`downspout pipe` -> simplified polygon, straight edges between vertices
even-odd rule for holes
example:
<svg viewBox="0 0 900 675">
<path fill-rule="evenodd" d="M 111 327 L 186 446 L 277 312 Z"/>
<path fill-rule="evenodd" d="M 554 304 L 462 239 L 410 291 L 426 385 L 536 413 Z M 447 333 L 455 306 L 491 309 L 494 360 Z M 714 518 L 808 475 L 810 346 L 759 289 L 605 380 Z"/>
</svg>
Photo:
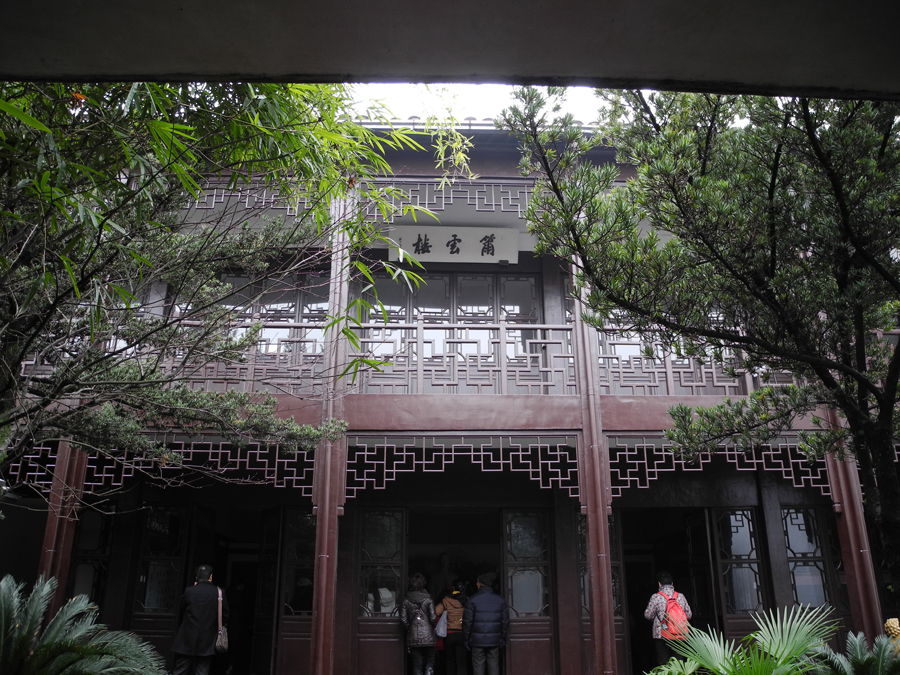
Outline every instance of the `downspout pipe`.
<svg viewBox="0 0 900 675">
<path fill-rule="evenodd" d="M 613 675 L 617 669 L 614 610 L 612 600 L 612 578 L 610 554 L 608 517 L 611 512 L 611 491 L 609 481 L 609 458 L 602 439 L 601 412 L 596 388 L 595 371 L 596 358 L 595 351 L 596 332 L 581 319 L 582 301 L 576 298 L 575 323 L 580 347 L 578 354 L 584 445 L 582 475 L 586 477 L 584 506 L 586 510 L 588 535 L 588 565 L 590 585 L 591 617 L 591 632 L 594 660 L 594 672 L 604 675 Z"/>
</svg>

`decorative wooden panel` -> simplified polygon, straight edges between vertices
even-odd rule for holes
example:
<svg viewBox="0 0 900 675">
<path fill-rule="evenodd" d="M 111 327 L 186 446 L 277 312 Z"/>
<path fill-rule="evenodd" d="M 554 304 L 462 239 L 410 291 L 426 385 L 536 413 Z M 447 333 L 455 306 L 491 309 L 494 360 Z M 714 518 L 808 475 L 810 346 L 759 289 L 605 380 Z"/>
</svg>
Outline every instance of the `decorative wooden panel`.
<svg viewBox="0 0 900 675">
<path fill-rule="evenodd" d="M 458 461 L 467 461 L 485 471 L 501 471 L 524 472 L 542 488 L 560 488 L 568 490 L 570 496 L 578 497 L 578 482 L 575 437 L 563 436 L 543 437 L 489 436 L 395 438 L 354 436 L 349 438 L 346 484 L 347 496 L 354 497 L 362 489 L 383 489 L 402 473 L 421 472 L 443 472 L 445 467 Z"/>
<path fill-rule="evenodd" d="M 701 454 L 695 463 L 686 462 L 672 453 L 670 445 L 661 437 L 615 435 L 608 437 L 612 495 L 617 498 L 627 488 L 645 489 L 663 473 L 701 471 L 712 459 L 709 454 Z M 761 446 L 749 452 L 744 452 L 731 445 L 722 445 L 720 454 L 738 471 L 754 471 L 761 470 L 777 472 L 795 487 L 816 487 L 825 496 L 831 495 L 826 466 L 823 460 L 810 461 L 793 443 L 785 442 Z"/>
</svg>

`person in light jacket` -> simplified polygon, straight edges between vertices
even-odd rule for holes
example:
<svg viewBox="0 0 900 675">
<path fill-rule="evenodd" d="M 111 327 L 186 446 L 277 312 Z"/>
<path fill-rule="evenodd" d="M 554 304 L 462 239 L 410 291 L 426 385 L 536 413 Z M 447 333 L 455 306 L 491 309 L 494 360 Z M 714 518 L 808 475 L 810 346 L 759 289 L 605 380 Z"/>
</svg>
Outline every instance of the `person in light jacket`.
<svg viewBox="0 0 900 675">
<path fill-rule="evenodd" d="M 652 633 L 658 665 L 665 665 L 673 656 L 683 661 L 680 656 L 675 653 L 663 637 L 663 622 L 666 616 L 668 600 L 676 595 L 672 574 L 666 571 L 662 571 L 657 574 L 658 591 L 652 595 L 644 613 L 645 619 L 652 621 Z M 676 601 L 681 607 L 687 619 L 692 619 L 692 611 L 687 600 L 683 594 L 677 594 Z"/>
<path fill-rule="evenodd" d="M 467 655 L 462 628 L 463 618 L 466 602 L 466 591 L 467 581 L 455 578 L 452 583 L 452 590 L 451 594 L 443 598 L 436 608 L 436 613 L 439 617 L 447 612 L 447 634 L 444 640 L 444 648 L 446 653 L 447 669 L 447 675 L 467 675 L 467 669 L 466 663 Z"/>
</svg>

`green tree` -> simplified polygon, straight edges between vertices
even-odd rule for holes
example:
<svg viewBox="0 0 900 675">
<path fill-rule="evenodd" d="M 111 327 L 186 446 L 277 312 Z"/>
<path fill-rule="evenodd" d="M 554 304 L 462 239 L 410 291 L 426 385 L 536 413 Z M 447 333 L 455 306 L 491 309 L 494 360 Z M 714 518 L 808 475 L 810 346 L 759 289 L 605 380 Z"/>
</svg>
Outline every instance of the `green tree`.
<svg viewBox="0 0 900 675">
<path fill-rule="evenodd" d="M 276 416 L 274 397 L 230 392 L 193 391 L 187 383 L 209 363 L 239 363 L 259 338 L 260 326 L 236 315 L 262 292 L 282 293 L 339 259 L 370 278 L 371 270 L 361 253 L 377 242 L 389 244 L 368 212 L 388 213 L 398 197 L 372 180 L 391 171 L 381 152 L 386 148 L 421 147 L 410 132 L 382 122 L 380 130 L 355 122 L 351 94 L 343 85 L 256 84 L 94 84 L 0 83 L 0 404 L 0 471 L 34 444 L 64 439 L 90 452 L 116 453 L 123 461 L 135 453 L 178 462 L 178 458 L 153 439 L 152 431 L 212 431 L 237 441 L 278 442 L 284 450 L 315 446 L 321 438 L 342 433 L 343 423 L 330 420 L 316 428 Z M 187 209 L 210 179 L 221 187 L 296 207 L 296 216 L 249 218 L 234 209 L 236 199 L 212 209 Z M 349 333 L 347 315 L 324 318 Z M 413 282 L 416 275 L 391 270 Z"/>
<path fill-rule="evenodd" d="M 724 439 L 748 448 L 787 431 L 800 415 L 819 413 L 818 431 L 800 437 L 809 454 L 847 450 L 857 459 L 874 543 L 880 543 L 884 560 L 900 580 L 900 491 L 895 454 L 900 353 L 884 332 L 896 329 L 900 299 L 900 152 L 897 103 L 604 90 L 599 134 L 574 127 L 571 116 L 559 115 L 561 91 L 525 88 L 497 123 L 519 137 L 523 152 L 522 171 L 538 179 L 528 218 L 543 251 L 574 262 L 591 324 L 635 331 L 661 342 L 668 352 L 727 361 L 771 384 L 773 373 L 792 373 L 797 386 L 763 386 L 749 397 L 709 409 L 673 408 L 670 437 L 685 455 L 716 450 Z M 620 182 L 616 165 L 594 166 L 585 159 L 586 152 L 602 143 L 616 147 L 619 163 L 629 166 L 629 180 Z"/>
<path fill-rule="evenodd" d="M 53 618 L 47 617 L 46 613 L 56 587 L 56 580 L 39 578 L 29 596 L 24 594 L 24 584 L 16 584 L 13 578 L 7 575 L 0 582 L 0 671 L 7 675 L 64 675 L 74 673 L 82 675 L 162 675 L 166 672 L 164 660 L 151 646 L 132 634 L 118 631 L 108 631 L 104 625 L 97 623 L 97 607 L 85 596 L 78 596 L 68 601 Z"/>
</svg>

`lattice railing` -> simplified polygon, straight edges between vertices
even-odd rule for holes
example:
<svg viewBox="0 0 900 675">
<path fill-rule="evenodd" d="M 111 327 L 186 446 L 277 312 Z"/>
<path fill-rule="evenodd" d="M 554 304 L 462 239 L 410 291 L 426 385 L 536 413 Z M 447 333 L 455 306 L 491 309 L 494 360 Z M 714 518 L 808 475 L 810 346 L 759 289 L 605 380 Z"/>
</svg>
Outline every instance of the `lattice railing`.
<svg viewBox="0 0 900 675">
<path fill-rule="evenodd" d="M 566 489 L 571 497 L 578 497 L 579 491 L 576 445 L 577 439 L 573 436 L 522 437 L 512 436 L 456 436 L 399 438 L 392 437 L 350 436 L 348 440 L 346 495 L 354 498 L 359 491 L 367 489 L 384 489 L 402 473 L 427 472 L 440 473 L 449 465 L 463 461 L 472 464 L 484 472 L 524 472 L 541 487 Z"/>
<path fill-rule="evenodd" d="M 662 437 L 617 435 L 608 437 L 609 448 L 610 480 L 613 497 L 621 496 L 626 488 L 646 489 L 665 473 L 700 471 L 713 460 L 710 454 L 701 454 L 695 463 L 686 462 L 672 453 L 670 444 Z M 785 441 L 781 443 L 765 445 L 746 453 L 731 445 L 723 444 L 717 455 L 722 457 L 738 471 L 753 471 L 762 470 L 778 472 L 795 487 L 815 487 L 827 496 L 831 493 L 825 460 L 810 461 L 798 448 L 796 444 Z"/>
<path fill-rule="evenodd" d="M 357 390 L 364 393 L 416 394 L 421 393 L 465 394 L 540 394 L 573 395 L 577 393 L 572 328 L 565 325 L 501 324 L 366 324 L 359 331 L 360 349 L 351 355 L 383 360 L 380 371 L 369 367 L 358 380 Z"/>
<path fill-rule="evenodd" d="M 264 324 L 260 339 L 241 362 L 214 362 L 186 371 L 184 378 L 193 389 L 208 391 L 235 391 L 251 393 L 289 394 L 296 396 L 312 396 L 321 394 L 325 384 L 324 371 L 325 330 L 323 325 L 309 323 L 273 322 Z M 176 357 L 164 364 L 164 371 L 168 372 L 181 366 Z M 253 324 L 236 326 L 234 330 L 241 330 Z"/>
<path fill-rule="evenodd" d="M 738 366 L 736 358 L 726 353 L 725 363 L 718 363 L 711 359 L 703 360 L 691 357 L 681 357 L 664 351 L 660 343 L 648 342 L 637 334 L 620 331 L 597 331 L 599 353 L 598 362 L 598 386 L 600 394 L 637 396 L 656 395 L 685 396 L 703 395 L 718 396 L 736 396 L 745 395 L 761 385 L 759 379 L 737 368 L 738 375 L 734 377 L 725 372 L 729 366 Z M 780 385 L 794 383 L 790 373 L 772 373 L 767 384 Z M 646 356 L 648 348 L 653 356 Z"/>
</svg>

